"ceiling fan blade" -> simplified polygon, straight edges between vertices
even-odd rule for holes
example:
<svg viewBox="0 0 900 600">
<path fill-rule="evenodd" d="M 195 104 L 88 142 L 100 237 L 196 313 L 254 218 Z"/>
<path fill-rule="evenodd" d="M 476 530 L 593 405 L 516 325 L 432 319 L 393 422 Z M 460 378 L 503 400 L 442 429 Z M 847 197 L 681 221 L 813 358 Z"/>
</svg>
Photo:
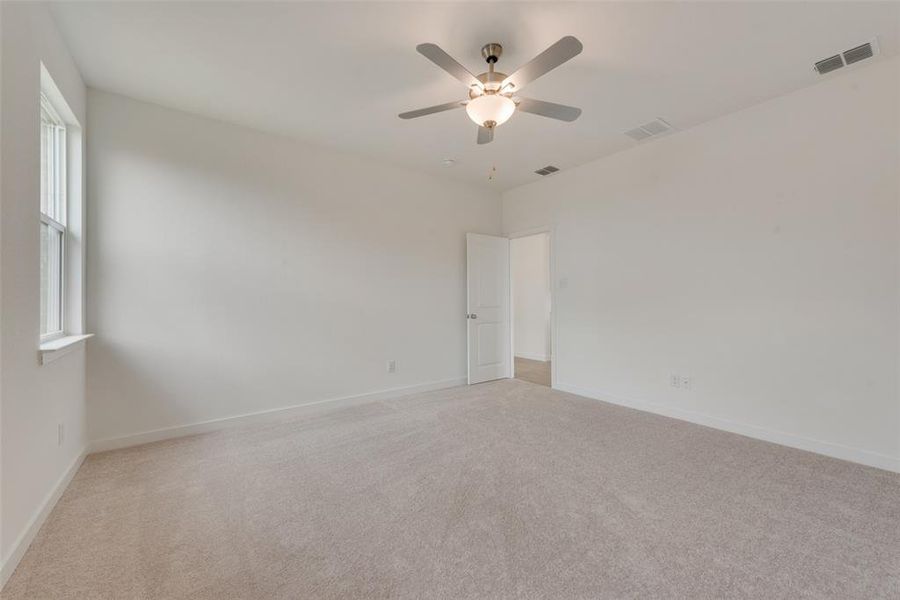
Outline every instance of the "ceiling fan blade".
<svg viewBox="0 0 900 600">
<path fill-rule="evenodd" d="M 529 62 L 507 77 L 501 84 L 501 88 L 510 84 L 514 85 L 513 92 L 517 91 L 536 79 L 581 53 L 583 46 L 579 40 L 572 36 L 565 36 L 549 47 Z"/>
<path fill-rule="evenodd" d="M 397 116 L 402 119 L 411 119 L 427 115 L 454 109 L 463 107 L 466 103 L 462 101 L 455 101 L 443 104 L 415 110 L 402 113 Z"/>
<path fill-rule="evenodd" d="M 490 143 L 494 137 L 494 128 L 480 127 L 478 128 L 477 143 L 480 145 Z"/>
<path fill-rule="evenodd" d="M 454 77 L 469 87 L 476 87 L 483 90 L 483 84 L 469 71 L 437 45 L 430 43 L 423 43 L 416 47 L 417 51 Z"/>
<path fill-rule="evenodd" d="M 527 98 L 521 98 L 517 105 L 518 110 L 546 117 L 568 122 L 574 121 L 581 115 L 582 111 L 580 108 L 538 100 Z"/>
</svg>

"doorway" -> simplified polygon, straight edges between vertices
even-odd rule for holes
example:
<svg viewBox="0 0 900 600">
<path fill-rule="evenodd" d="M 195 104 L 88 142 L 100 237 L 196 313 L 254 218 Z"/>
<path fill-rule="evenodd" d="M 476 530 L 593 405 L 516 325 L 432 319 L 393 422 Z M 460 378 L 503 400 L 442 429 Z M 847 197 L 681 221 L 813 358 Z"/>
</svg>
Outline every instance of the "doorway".
<svg viewBox="0 0 900 600">
<path fill-rule="evenodd" d="M 510 242 L 511 322 L 514 378 L 549 387 L 551 386 L 552 352 L 552 310 L 551 301 L 550 236 L 546 231 L 535 234 L 512 238 Z"/>
</svg>

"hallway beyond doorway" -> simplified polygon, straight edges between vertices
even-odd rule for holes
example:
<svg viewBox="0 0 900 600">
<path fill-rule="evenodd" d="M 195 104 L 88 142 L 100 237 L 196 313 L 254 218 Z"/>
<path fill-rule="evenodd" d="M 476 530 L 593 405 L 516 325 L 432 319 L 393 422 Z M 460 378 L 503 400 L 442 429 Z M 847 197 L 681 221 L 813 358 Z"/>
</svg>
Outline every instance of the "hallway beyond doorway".
<svg viewBox="0 0 900 600">
<path fill-rule="evenodd" d="M 540 385 L 550 387 L 551 383 L 551 361 L 540 361 L 519 357 L 515 357 L 515 378 L 521 380 Z"/>
<path fill-rule="evenodd" d="M 512 238 L 510 242 L 510 260 L 512 353 L 514 358 L 514 378 L 548 387 L 552 386 L 551 299 L 552 294 L 550 261 L 551 245 L 549 232 L 540 232 Z"/>
</svg>

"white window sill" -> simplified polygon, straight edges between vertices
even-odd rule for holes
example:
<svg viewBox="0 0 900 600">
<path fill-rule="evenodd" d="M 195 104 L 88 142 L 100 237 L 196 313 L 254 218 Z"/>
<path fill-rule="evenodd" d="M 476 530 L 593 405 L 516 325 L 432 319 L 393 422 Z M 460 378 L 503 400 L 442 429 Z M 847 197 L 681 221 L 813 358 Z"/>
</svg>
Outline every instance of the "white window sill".
<svg viewBox="0 0 900 600">
<path fill-rule="evenodd" d="M 42 365 L 53 361 L 75 350 L 94 334 L 82 334 L 65 336 L 41 343 L 39 347 L 39 358 Z"/>
</svg>

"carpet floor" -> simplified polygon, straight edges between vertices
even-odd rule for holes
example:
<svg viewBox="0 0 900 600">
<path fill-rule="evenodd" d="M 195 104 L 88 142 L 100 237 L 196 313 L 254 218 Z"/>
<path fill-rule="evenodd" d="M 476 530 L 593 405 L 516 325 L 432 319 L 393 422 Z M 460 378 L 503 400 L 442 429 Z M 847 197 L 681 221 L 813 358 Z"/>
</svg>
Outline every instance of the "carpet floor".
<svg viewBox="0 0 900 600">
<path fill-rule="evenodd" d="M 73 598 L 85 599 L 464 598 L 765 598 L 900 598 L 900 475 L 877 470 L 564 393 L 517 380 L 502 381 L 353 406 L 320 405 L 277 424 L 255 425 L 88 456 L 2 593 L 3 600 Z"/>
</svg>

